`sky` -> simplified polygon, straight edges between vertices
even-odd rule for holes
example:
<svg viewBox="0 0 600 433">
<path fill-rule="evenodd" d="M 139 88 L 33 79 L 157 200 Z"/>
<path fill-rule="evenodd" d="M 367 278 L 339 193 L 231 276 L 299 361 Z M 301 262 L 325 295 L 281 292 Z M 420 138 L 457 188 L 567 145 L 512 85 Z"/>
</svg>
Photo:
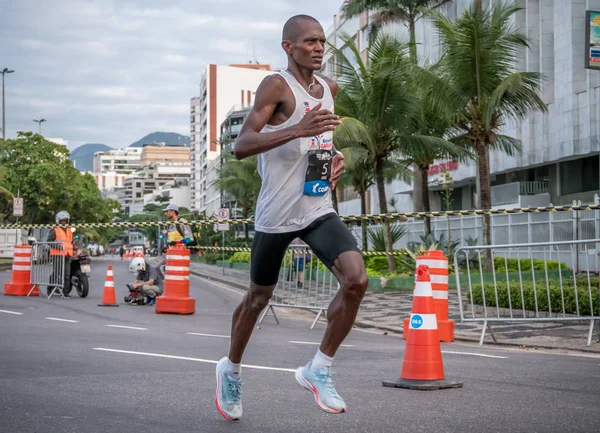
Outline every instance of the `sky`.
<svg viewBox="0 0 600 433">
<path fill-rule="evenodd" d="M 38 125 L 32 119 L 48 119 L 42 125 L 42 134 L 47 137 L 68 139 L 70 151 L 83 143 L 103 143 L 115 148 L 124 147 L 154 131 L 175 132 L 189 136 L 189 100 L 198 94 L 201 74 L 207 64 L 245 63 L 254 60 L 277 67 L 285 67 L 287 62 L 280 44 L 282 27 L 287 19 L 296 14 L 308 14 L 318 19 L 326 31 L 333 22 L 333 15 L 338 12 L 343 0 L 16 0 L 0 0 L 0 70 L 8 68 L 16 71 L 5 76 L 6 118 L 6 138 L 15 138 L 17 131 L 38 131 Z"/>
</svg>

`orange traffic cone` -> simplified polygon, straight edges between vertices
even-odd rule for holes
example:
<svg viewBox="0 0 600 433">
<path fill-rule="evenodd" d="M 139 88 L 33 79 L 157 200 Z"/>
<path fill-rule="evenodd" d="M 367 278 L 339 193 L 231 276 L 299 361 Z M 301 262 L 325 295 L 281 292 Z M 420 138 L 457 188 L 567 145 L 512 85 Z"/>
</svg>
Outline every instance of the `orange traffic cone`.
<svg viewBox="0 0 600 433">
<path fill-rule="evenodd" d="M 177 245 L 167 251 L 164 287 L 164 293 L 156 298 L 156 306 L 155 311 L 157 314 L 168 313 L 186 315 L 195 313 L 195 299 L 189 296 L 190 255 L 190 251 L 181 245 Z"/>
<path fill-rule="evenodd" d="M 108 267 L 104 289 L 102 299 L 102 303 L 97 305 L 99 306 L 112 307 L 116 307 L 120 306 L 116 303 L 116 297 L 115 293 L 113 272 L 112 265 L 109 265 Z"/>
<path fill-rule="evenodd" d="M 383 386 L 421 390 L 430 390 L 462 387 L 464 383 L 448 381 L 444 377 L 444 373 L 442 357 L 429 270 L 428 265 L 420 265 L 417 269 L 412 308 L 411 312 L 408 336 L 400 378 L 394 382 L 383 382 Z"/>
<path fill-rule="evenodd" d="M 13 254 L 12 275 L 12 280 L 4 284 L 4 295 L 21 296 L 39 296 L 39 292 L 36 286 L 30 283 L 32 259 L 32 247 L 23 245 L 19 246 L 15 246 Z"/>
<path fill-rule="evenodd" d="M 448 260 L 444 255 L 443 251 L 439 250 L 425 250 L 416 260 L 416 268 L 423 264 L 428 266 L 430 275 L 433 294 L 434 307 L 437 319 L 438 334 L 441 342 L 454 342 L 455 324 L 454 320 L 449 320 L 448 301 Z M 404 318 L 403 337 L 406 341 L 410 329 L 409 324 L 410 318 Z"/>
</svg>

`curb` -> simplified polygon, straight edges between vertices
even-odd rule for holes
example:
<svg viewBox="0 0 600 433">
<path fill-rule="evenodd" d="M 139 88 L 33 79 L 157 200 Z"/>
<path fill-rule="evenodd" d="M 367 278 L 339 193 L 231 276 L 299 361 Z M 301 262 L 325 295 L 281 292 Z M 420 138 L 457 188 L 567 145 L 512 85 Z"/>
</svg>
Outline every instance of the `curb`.
<svg viewBox="0 0 600 433">
<path fill-rule="evenodd" d="M 12 270 L 12 264 L 0 264 L 0 271 Z"/>
<path fill-rule="evenodd" d="M 241 283 L 235 282 L 229 279 L 195 271 L 190 271 L 190 273 L 196 276 L 228 285 L 242 290 L 247 291 L 248 286 Z M 534 345 L 527 345 L 525 350 L 545 349 L 550 350 L 563 350 L 573 352 L 581 352 L 598 354 L 600 351 L 587 348 L 580 348 L 576 349 L 558 346 L 552 346 L 541 344 Z M 353 327 L 364 329 L 374 329 L 402 336 L 402 332 L 397 329 L 383 326 L 377 326 L 358 321 L 356 321 Z M 519 347 L 524 346 L 520 343 L 502 342 L 498 342 L 496 343 L 484 343 L 483 348 L 486 344 L 492 347 L 496 346 L 515 347 Z M 455 342 L 479 343 L 479 338 L 471 338 L 464 336 L 455 336 Z"/>
<path fill-rule="evenodd" d="M 229 286 L 240 289 L 247 292 L 248 286 L 249 285 L 236 282 L 226 278 L 222 277 L 215 276 L 211 274 L 202 273 L 194 270 L 190 270 L 190 274 L 199 277 L 206 279 L 210 281 L 213 281 L 229 285 Z"/>
</svg>

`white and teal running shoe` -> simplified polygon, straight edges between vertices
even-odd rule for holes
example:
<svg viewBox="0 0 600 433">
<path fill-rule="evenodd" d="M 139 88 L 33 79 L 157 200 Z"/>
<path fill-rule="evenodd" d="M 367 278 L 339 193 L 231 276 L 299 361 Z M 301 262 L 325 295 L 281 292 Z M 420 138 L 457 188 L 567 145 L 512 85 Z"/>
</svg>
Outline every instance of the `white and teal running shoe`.
<svg viewBox="0 0 600 433">
<path fill-rule="evenodd" d="M 347 411 L 345 403 L 335 389 L 331 375 L 331 367 L 322 368 L 315 372 L 310 369 L 311 361 L 307 364 L 297 369 L 295 373 L 295 377 L 298 383 L 304 388 L 310 391 L 314 394 L 315 400 L 319 408 L 328 413 L 343 413 Z"/>
<path fill-rule="evenodd" d="M 223 417 L 229 421 L 239 421 L 242 417 L 242 405 L 241 401 L 242 387 L 242 381 L 241 377 L 236 378 L 227 374 L 223 370 L 224 366 L 228 358 L 224 357 L 217 363 L 216 368 L 217 387 L 216 390 L 216 405 L 218 410 Z"/>
</svg>

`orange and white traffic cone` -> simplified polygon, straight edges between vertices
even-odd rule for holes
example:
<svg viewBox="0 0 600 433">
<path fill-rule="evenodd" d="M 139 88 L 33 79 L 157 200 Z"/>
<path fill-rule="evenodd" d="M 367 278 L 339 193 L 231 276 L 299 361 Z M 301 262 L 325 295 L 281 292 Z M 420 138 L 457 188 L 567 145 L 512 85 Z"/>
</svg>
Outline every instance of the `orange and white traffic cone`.
<svg viewBox="0 0 600 433">
<path fill-rule="evenodd" d="M 443 362 L 435 312 L 430 275 L 427 265 L 420 265 L 417 269 L 411 314 L 409 324 L 409 331 L 400 378 L 394 382 L 383 382 L 383 386 L 419 390 L 431 390 L 462 387 L 463 383 L 446 380 L 444 376 Z"/>
<path fill-rule="evenodd" d="M 39 296 L 39 292 L 36 286 L 31 284 L 32 246 L 21 245 L 21 246 L 14 246 L 12 272 L 12 280 L 4 284 L 4 295 L 19 296 Z"/>
<path fill-rule="evenodd" d="M 421 265 L 427 265 L 429 269 L 433 294 L 434 306 L 437 320 L 438 334 L 441 342 L 453 342 L 455 331 L 455 320 L 449 320 L 448 311 L 448 260 L 444 255 L 443 251 L 439 250 L 426 250 L 416 260 L 417 269 Z M 406 340 L 410 331 L 409 322 L 409 318 L 404 318 L 403 337 Z"/>
<path fill-rule="evenodd" d="M 189 297 L 190 251 L 179 244 L 168 250 L 167 255 L 166 262 L 164 286 L 164 294 L 160 296 L 156 297 L 156 303 L 155 312 L 159 314 L 162 313 L 170 313 L 186 315 L 195 313 L 195 299 Z"/>
<path fill-rule="evenodd" d="M 114 284 L 114 279 L 112 265 L 109 265 L 108 267 L 101 304 L 98 304 L 98 306 L 109 307 L 116 307 L 120 306 L 116 303 L 116 298 Z"/>
</svg>

